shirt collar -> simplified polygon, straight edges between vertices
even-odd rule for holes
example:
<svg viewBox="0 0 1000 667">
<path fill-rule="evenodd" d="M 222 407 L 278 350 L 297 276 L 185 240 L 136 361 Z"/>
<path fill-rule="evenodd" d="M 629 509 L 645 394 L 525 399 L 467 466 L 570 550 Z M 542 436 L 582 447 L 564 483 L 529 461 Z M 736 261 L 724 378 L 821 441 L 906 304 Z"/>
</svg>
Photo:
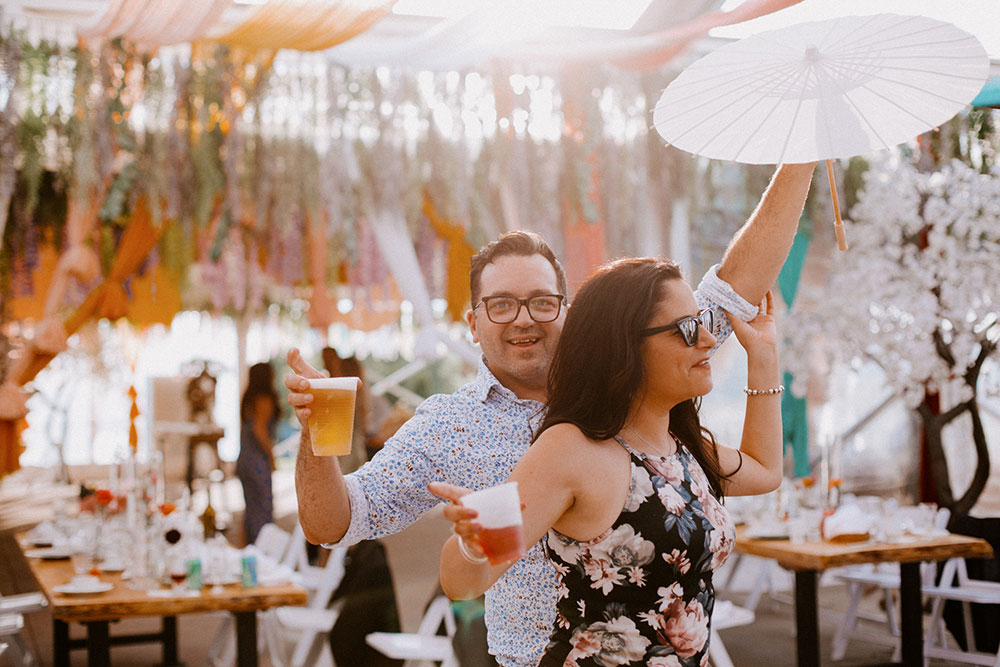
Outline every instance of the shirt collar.
<svg viewBox="0 0 1000 667">
<path fill-rule="evenodd" d="M 485 362 L 485 358 L 481 357 L 478 367 L 477 376 L 473 384 L 473 393 L 476 398 L 486 404 L 492 390 L 512 401 L 524 404 L 543 405 L 537 401 L 529 399 L 521 399 L 516 396 L 513 391 L 502 384 L 493 374 L 487 366 Z"/>
<path fill-rule="evenodd" d="M 489 395 L 491 389 L 495 387 L 504 388 L 497 378 L 494 376 L 485 363 L 485 358 L 481 357 L 478 365 L 477 376 L 473 384 L 473 392 L 477 399 L 485 403 Z"/>
</svg>

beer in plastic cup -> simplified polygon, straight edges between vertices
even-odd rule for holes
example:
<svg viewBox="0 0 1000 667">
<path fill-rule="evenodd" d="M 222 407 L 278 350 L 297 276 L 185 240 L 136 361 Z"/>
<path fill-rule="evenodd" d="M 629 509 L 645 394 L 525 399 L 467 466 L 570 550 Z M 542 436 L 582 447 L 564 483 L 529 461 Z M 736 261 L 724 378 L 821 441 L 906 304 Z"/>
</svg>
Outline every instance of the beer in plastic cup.
<svg viewBox="0 0 1000 667">
<path fill-rule="evenodd" d="M 311 412 L 308 423 L 313 453 L 319 456 L 337 456 L 349 454 L 352 446 L 356 395 L 357 390 L 360 385 L 360 379 L 356 377 L 339 377 L 333 378 L 309 379 L 309 391 L 313 396 L 313 401 L 308 406 Z"/>
<path fill-rule="evenodd" d="M 500 564 L 516 560 L 525 555 L 525 549 L 520 501 L 516 482 L 511 482 L 466 495 L 461 498 L 461 503 L 476 510 L 479 516 L 474 520 L 485 529 L 478 535 L 480 546 L 491 564 Z"/>
</svg>

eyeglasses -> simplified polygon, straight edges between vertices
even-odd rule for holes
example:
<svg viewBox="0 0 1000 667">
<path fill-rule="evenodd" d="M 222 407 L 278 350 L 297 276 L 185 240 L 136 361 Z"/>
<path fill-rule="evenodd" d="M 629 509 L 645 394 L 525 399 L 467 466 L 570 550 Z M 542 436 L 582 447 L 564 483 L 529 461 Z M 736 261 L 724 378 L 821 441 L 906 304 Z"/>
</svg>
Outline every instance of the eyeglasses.
<svg viewBox="0 0 1000 667">
<path fill-rule="evenodd" d="M 644 329 L 640 331 L 640 335 L 644 337 L 672 330 L 677 329 L 687 346 L 694 346 L 698 343 L 700 330 L 703 325 L 709 332 L 714 332 L 714 311 L 710 309 L 704 309 L 694 316 L 688 316 L 666 325 Z"/>
<path fill-rule="evenodd" d="M 485 306 L 487 317 L 492 323 L 503 324 L 513 322 L 519 315 L 522 306 L 527 308 L 529 316 L 534 322 L 543 323 L 554 321 L 560 314 L 562 302 L 565 297 L 559 294 L 544 294 L 522 299 L 508 296 L 497 296 L 483 297 L 473 310 L 481 305 Z"/>
</svg>

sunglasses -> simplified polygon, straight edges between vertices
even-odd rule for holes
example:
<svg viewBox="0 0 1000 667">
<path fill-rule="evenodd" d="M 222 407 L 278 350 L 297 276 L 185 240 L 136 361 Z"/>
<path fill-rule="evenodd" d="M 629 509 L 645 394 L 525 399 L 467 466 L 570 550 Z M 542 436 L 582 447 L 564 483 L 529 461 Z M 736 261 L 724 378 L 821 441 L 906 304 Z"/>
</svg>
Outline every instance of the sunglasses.
<svg viewBox="0 0 1000 667">
<path fill-rule="evenodd" d="M 639 332 L 643 337 L 677 329 L 682 337 L 684 342 L 688 346 L 694 346 L 698 343 L 700 330 L 703 326 L 710 332 L 714 332 L 714 311 L 710 309 L 704 309 L 694 316 L 688 316 L 666 325 L 644 329 Z"/>
</svg>

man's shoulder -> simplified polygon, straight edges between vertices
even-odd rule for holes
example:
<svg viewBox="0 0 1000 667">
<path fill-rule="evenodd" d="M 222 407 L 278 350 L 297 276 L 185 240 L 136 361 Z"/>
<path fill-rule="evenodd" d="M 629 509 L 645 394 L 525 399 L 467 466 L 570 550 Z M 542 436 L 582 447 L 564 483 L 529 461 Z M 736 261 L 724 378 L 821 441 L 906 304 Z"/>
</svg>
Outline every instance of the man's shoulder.
<svg viewBox="0 0 1000 667">
<path fill-rule="evenodd" d="M 434 394 L 425 399 L 418 408 L 418 411 L 435 410 L 467 407 L 469 403 L 478 402 L 475 381 L 467 383 L 452 393 L 444 393 Z"/>
</svg>

